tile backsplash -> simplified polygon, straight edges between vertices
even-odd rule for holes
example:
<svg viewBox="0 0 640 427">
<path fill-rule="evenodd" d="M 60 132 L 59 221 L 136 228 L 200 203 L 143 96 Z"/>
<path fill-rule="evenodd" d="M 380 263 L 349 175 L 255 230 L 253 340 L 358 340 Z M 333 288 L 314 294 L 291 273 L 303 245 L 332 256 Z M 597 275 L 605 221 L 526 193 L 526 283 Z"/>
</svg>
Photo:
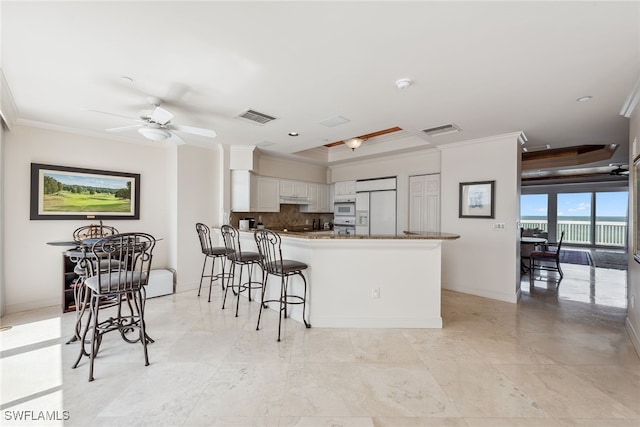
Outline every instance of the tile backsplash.
<svg viewBox="0 0 640 427">
<path fill-rule="evenodd" d="M 311 227 L 314 221 L 320 219 L 321 228 L 325 222 L 329 223 L 333 223 L 333 213 L 305 213 L 299 211 L 300 205 L 294 205 L 282 204 L 280 207 L 280 212 L 231 212 L 231 224 L 235 227 L 239 227 L 239 220 L 246 218 L 254 218 L 257 223 L 261 217 L 265 228 L 277 230 L 281 230 L 285 228 Z"/>
</svg>

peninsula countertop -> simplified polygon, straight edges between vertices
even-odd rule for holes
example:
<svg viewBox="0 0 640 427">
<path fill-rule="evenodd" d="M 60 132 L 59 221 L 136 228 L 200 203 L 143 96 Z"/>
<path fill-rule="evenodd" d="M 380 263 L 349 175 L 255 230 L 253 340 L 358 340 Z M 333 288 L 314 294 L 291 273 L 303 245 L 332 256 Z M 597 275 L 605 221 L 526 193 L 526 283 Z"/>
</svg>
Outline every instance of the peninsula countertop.
<svg viewBox="0 0 640 427">
<path fill-rule="evenodd" d="M 283 236 L 293 237 L 305 239 L 344 239 L 348 240 L 369 239 L 374 240 L 388 239 L 395 240 L 454 240 L 460 238 L 458 234 L 439 232 L 412 232 L 406 231 L 398 235 L 356 235 L 336 234 L 331 230 L 305 231 L 295 231 L 272 229 L 272 230 Z M 241 233 L 254 233 L 255 229 L 240 230 Z"/>
</svg>

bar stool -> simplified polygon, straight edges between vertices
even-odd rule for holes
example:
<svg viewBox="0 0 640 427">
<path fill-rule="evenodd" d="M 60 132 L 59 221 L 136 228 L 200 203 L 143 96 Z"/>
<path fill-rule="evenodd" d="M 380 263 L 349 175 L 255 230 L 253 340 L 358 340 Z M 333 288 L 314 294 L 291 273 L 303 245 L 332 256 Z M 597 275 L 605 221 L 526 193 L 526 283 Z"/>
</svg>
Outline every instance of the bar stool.
<svg viewBox="0 0 640 427">
<path fill-rule="evenodd" d="M 156 239 L 149 234 L 136 232 L 118 234 L 98 240 L 91 248 L 92 257 L 96 260 L 95 264 L 90 263 L 90 276 L 84 281 L 90 296 L 90 321 L 84 329 L 81 339 L 80 353 L 72 368 L 76 368 L 83 356 L 89 356 L 89 381 L 93 381 L 94 361 L 102 342 L 103 335 L 117 330 L 126 343 L 141 343 L 143 347 L 145 366 L 149 365 L 147 342 L 154 342 L 147 336 L 144 315 L 146 300 L 145 286 L 148 282 Z M 100 312 L 108 306 L 112 307 L 114 301 L 116 306 L 115 316 L 110 316 L 106 319 L 101 319 Z M 91 337 L 90 350 L 86 351 L 84 344 L 88 335 Z M 124 302 L 129 309 L 129 315 L 123 311 Z M 107 267 L 93 269 L 91 265 Z"/>
<path fill-rule="evenodd" d="M 201 276 L 200 284 L 198 292 L 198 296 L 200 296 L 203 279 L 207 276 L 210 280 L 209 287 L 209 293 L 208 302 L 210 302 L 211 296 L 212 285 L 215 280 L 220 280 L 223 291 L 225 288 L 225 284 L 224 280 L 229 278 L 230 274 L 225 272 L 226 258 L 230 251 L 225 247 L 213 247 L 211 240 L 211 232 L 209 227 L 202 223 L 196 223 L 196 229 L 199 239 L 202 253 L 204 254 L 204 259 Z M 221 273 L 214 274 L 215 262 L 218 257 L 221 261 Z M 207 275 L 204 275 L 208 258 L 212 260 L 211 265 L 211 273 Z"/>
<path fill-rule="evenodd" d="M 73 239 L 77 246 L 75 249 L 66 252 L 66 254 L 71 261 L 75 263 L 74 272 L 77 277 L 71 285 L 74 291 L 74 297 L 76 312 L 76 324 L 73 337 L 66 344 L 77 341 L 80 337 L 82 326 L 82 321 L 89 302 L 89 293 L 85 287 L 84 282 L 89 274 L 89 264 L 91 256 L 87 256 L 88 249 L 86 242 L 118 234 L 119 232 L 115 227 L 106 225 L 105 226 L 101 220 L 99 224 L 92 224 L 79 227 L 73 233 Z M 101 270 L 105 266 L 101 266 Z"/>
<path fill-rule="evenodd" d="M 308 265 L 302 262 L 282 258 L 281 244 L 281 237 L 276 233 L 267 229 L 256 230 L 254 237 L 256 241 L 261 259 L 262 267 L 264 273 L 263 284 L 262 297 L 256 330 L 259 330 L 262 310 L 267 307 L 265 303 L 272 302 L 278 302 L 280 306 L 279 309 L 278 342 L 281 340 L 281 330 L 282 316 L 287 317 L 287 305 L 292 304 L 303 304 L 303 309 L 302 318 L 307 329 L 311 327 L 305 316 L 306 311 L 307 283 L 303 271 L 308 268 Z M 281 278 L 280 291 L 280 295 L 278 299 L 265 300 L 266 287 L 269 275 L 274 275 Z M 304 285 L 304 291 L 302 296 L 289 293 L 288 282 L 290 276 L 298 275 L 302 278 Z"/>
<path fill-rule="evenodd" d="M 231 261 L 230 280 L 227 280 L 227 284 L 224 294 L 222 309 L 225 308 L 227 293 L 230 286 L 237 297 L 236 306 L 236 317 L 238 316 L 239 302 L 241 292 L 248 291 L 248 300 L 252 302 L 251 289 L 262 289 L 262 282 L 256 282 L 252 280 L 253 276 L 253 269 L 255 265 L 261 266 L 260 255 L 256 252 L 248 252 L 241 249 L 238 230 L 230 225 L 222 225 L 221 231 L 227 252 L 227 258 Z M 242 278 L 242 273 L 245 266 L 248 271 L 248 281 L 243 283 Z M 240 271 L 238 283 L 234 284 L 236 266 L 240 266 Z M 264 279 L 264 270 L 262 274 Z M 237 293 L 235 288 L 237 286 Z"/>
</svg>

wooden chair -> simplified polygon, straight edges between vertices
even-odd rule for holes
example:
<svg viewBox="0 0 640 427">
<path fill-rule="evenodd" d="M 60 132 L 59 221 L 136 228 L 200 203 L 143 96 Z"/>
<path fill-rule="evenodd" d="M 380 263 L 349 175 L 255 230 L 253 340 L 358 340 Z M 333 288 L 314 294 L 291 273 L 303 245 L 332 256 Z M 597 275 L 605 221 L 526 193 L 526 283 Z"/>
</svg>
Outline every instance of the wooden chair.
<svg viewBox="0 0 640 427">
<path fill-rule="evenodd" d="M 565 233 L 564 230 L 561 234 L 560 240 L 556 243 L 549 242 L 539 250 L 532 251 L 529 255 L 530 263 L 530 267 L 529 271 L 530 275 L 530 282 L 533 286 L 535 272 L 536 269 L 540 271 L 542 270 L 547 271 L 557 272 L 560 277 L 558 283 L 562 280 L 563 274 L 560 263 L 560 252 Z"/>
</svg>

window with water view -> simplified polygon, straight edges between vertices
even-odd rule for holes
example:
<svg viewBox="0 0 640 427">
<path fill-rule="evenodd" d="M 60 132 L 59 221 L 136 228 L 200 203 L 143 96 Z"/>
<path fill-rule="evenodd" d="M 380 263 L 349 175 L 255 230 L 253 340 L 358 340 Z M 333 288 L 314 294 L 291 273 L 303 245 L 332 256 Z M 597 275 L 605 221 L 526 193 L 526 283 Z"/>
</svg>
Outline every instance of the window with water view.
<svg viewBox="0 0 640 427">
<path fill-rule="evenodd" d="M 627 219 L 628 193 L 624 191 L 610 191 L 608 192 L 586 192 L 547 194 L 530 194 L 521 196 L 521 226 L 526 229 L 530 228 L 548 231 L 550 227 L 555 227 L 557 239 L 564 230 L 564 242 L 571 244 L 590 246 L 594 245 L 599 246 L 626 247 L 627 239 Z M 555 198 L 556 211 L 554 217 L 549 218 L 548 211 L 551 197 Z"/>
</svg>

